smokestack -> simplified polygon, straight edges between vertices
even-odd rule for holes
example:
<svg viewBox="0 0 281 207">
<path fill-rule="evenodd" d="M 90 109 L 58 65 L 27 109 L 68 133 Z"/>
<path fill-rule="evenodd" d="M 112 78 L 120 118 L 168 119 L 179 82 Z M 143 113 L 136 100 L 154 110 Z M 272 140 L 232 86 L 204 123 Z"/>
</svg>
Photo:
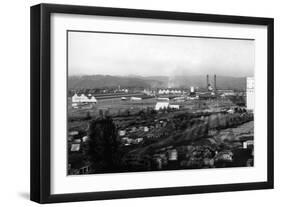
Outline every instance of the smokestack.
<svg viewBox="0 0 281 207">
<path fill-rule="evenodd" d="M 209 76 L 208 74 L 206 78 L 207 82 L 207 90 L 209 87 Z"/>
<path fill-rule="evenodd" d="M 215 93 L 217 88 L 216 87 L 216 73 L 214 76 L 214 91 Z"/>
</svg>

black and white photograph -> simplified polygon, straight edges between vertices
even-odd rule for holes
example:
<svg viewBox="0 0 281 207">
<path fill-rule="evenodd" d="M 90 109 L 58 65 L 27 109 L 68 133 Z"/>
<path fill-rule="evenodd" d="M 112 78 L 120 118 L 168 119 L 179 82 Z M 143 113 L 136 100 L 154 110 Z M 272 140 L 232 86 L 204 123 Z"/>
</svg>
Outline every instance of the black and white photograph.
<svg viewBox="0 0 281 207">
<path fill-rule="evenodd" d="M 253 39 L 155 34 L 126 33 L 90 31 L 67 30 L 67 37 L 67 144 L 67 175 L 115 173 L 174 170 L 210 170 L 214 168 L 234 168 L 241 167 L 250 168 L 255 166 L 254 148 L 255 144 L 254 122 L 255 102 L 255 40 Z"/>
<path fill-rule="evenodd" d="M 142 8 L 53 4 L 38 4 L 31 7 L 30 41 L 30 199 L 38 203 L 49 203 L 165 196 L 270 189 L 274 189 L 274 18 L 250 14 L 249 9 L 242 15 L 234 15 L 229 11 L 214 13 L 196 12 L 188 9 L 179 11 L 168 8 L 164 10 L 155 10 L 149 5 L 148 9 Z M 213 203 L 219 206 L 217 196 L 206 196 L 205 206 Z M 242 201 L 257 202 L 257 193 L 253 193 L 254 199 L 249 199 L 248 194 L 241 192 Z M 237 196 L 231 203 L 227 197 L 220 204 L 236 204 Z M 194 197 L 194 202 L 189 199 L 190 204 L 198 205 L 198 197 Z M 168 202 L 162 200 L 169 206 L 174 205 L 174 201 Z"/>
</svg>

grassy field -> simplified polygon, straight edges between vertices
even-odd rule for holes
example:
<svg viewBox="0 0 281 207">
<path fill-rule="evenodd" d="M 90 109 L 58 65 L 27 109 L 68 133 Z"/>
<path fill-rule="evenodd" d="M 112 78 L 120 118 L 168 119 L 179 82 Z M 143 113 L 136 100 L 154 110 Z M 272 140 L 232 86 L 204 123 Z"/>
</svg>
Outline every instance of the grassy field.
<svg viewBox="0 0 281 207">
<path fill-rule="evenodd" d="M 103 111 L 109 110 L 110 115 L 115 115 L 124 111 L 129 110 L 132 112 L 139 111 L 148 107 L 151 108 L 155 108 L 155 104 L 157 103 L 157 99 L 153 97 L 151 98 L 144 99 L 137 101 L 125 100 L 121 100 L 121 98 L 115 98 L 98 100 L 98 102 L 90 109 L 86 109 L 81 108 L 77 109 L 71 107 L 71 99 L 68 99 L 68 118 L 75 117 L 85 117 L 89 111 L 91 116 L 98 116 L 100 110 L 105 110 Z M 228 107 L 232 105 L 228 100 L 210 101 L 190 100 L 182 102 L 178 102 L 174 100 L 170 100 L 169 103 L 171 104 L 180 105 L 181 108 L 187 109 L 191 109 L 202 108 L 200 109 L 209 108 L 224 107 Z"/>
<path fill-rule="evenodd" d="M 92 119 L 93 118 L 97 118 L 101 109 L 104 114 L 107 110 L 111 117 L 112 116 L 123 114 L 129 111 L 130 114 L 136 114 L 142 110 L 146 110 L 147 108 L 154 109 L 157 102 L 157 98 L 153 97 L 140 100 L 136 101 L 133 101 L 129 99 L 123 101 L 119 96 L 118 98 L 104 99 L 98 100 L 97 104 L 94 104 L 92 108 L 73 108 L 71 105 L 71 98 L 68 99 L 68 125 L 69 129 L 80 129 L 84 130 L 87 128 L 87 124 L 86 117 L 90 115 Z M 211 100 L 208 101 L 204 100 L 187 100 L 183 102 L 179 102 L 174 100 L 170 100 L 169 103 L 171 104 L 180 105 L 180 110 L 184 110 L 184 111 L 192 109 L 192 110 L 213 109 L 211 110 L 220 109 L 225 107 L 229 107 L 233 105 L 229 100 L 215 100 L 217 101 Z"/>
</svg>

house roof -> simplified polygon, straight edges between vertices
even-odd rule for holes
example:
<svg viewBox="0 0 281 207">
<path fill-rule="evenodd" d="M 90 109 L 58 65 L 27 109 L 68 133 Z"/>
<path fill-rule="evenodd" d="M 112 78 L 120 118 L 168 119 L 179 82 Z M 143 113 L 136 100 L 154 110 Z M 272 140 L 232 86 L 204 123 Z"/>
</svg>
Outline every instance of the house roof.
<svg viewBox="0 0 281 207">
<path fill-rule="evenodd" d="M 72 152 L 76 152 L 80 150 L 80 144 L 72 144 L 71 146 L 71 150 Z"/>
<path fill-rule="evenodd" d="M 155 106 L 156 111 L 158 109 L 164 108 L 168 108 L 169 104 L 168 102 L 157 102 Z"/>
</svg>

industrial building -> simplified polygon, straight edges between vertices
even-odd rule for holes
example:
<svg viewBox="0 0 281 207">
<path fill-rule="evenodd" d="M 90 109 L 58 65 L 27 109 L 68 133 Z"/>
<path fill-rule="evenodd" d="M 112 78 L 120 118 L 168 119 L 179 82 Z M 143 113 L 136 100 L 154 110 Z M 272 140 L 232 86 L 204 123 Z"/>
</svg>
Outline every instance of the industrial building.
<svg viewBox="0 0 281 207">
<path fill-rule="evenodd" d="M 214 75 L 213 83 L 213 87 L 211 84 L 209 80 L 209 76 L 208 74 L 206 78 L 207 84 L 207 90 L 212 92 L 216 93 L 217 88 L 216 81 L 216 75 Z"/>
<path fill-rule="evenodd" d="M 157 110 L 157 111 L 161 109 L 167 109 L 169 106 L 169 102 L 157 102 L 155 106 L 155 110 Z"/>
<path fill-rule="evenodd" d="M 255 84 L 254 77 L 247 77 L 246 82 L 246 105 L 247 109 L 252 110 L 254 110 L 255 100 Z"/>
<path fill-rule="evenodd" d="M 163 95 L 174 94 L 180 94 L 183 92 L 181 90 L 171 89 L 160 89 L 158 92 L 159 95 Z"/>
<path fill-rule="evenodd" d="M 169 104 L 169 102 L 157 102 L 155 106 L 155 109 L 156 111 L 170 108 L 171 109 L 175 109 L 179 110 L 180 108 L 180 106 L 178 105 L 173 104 Z"/>
<path fill-rule="evenodd" d="M 97 101 L 95 97 L 90 94 L 86 95 L 82 94 L 78 95 L 79 94 L 74 94 L 72 97 L 72 103 L 97 103 Z"/>
<path fill-rule="evenodd" d="M 129 100 L 134 101 L 141 101 L 143 99 L 140 97 L 131 97 L 131 99 Z"/>
<path fill-rule="evenodd" d="M 204 100 L 216 99 L 217 97 L 216 79 L 216 75 L 214 75 L 213 84 L 213 85 L 211 84 L 209 79 L 209 75 L 207 75 L 206 78 L 206 90 L 202 91 L 203 92 L 198 93 L 199 97 L 199 99 Z"/>
</svg>

